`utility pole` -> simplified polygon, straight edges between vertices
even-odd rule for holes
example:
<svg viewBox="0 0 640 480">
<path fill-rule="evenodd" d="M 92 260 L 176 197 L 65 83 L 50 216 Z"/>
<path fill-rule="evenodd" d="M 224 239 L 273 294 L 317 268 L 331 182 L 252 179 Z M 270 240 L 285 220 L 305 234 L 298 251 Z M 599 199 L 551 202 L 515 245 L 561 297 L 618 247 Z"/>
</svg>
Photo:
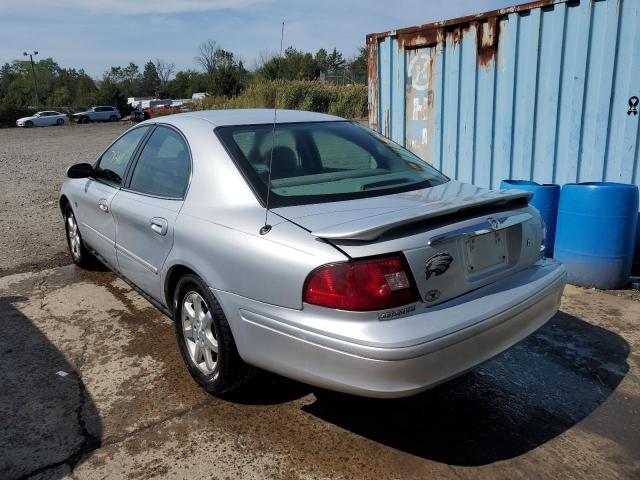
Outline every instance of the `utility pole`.
<svg viewBox="0 0 640 480">
<path fill-rule="evenodd" d="M 23 54 L 25 56 L 29 56 L 32 70 L 32 74 L 33 78 L 34 88 L 36 103 L 36 107 L 38 107 L 39 103 L 39 99 L 37 86 L 37 82 L 34 63 L 33 58 L 33 56 L 38 54 L 38 51 L 34 51 L 31 53 L 29 53 L 25 51 Z"/>
</svg>

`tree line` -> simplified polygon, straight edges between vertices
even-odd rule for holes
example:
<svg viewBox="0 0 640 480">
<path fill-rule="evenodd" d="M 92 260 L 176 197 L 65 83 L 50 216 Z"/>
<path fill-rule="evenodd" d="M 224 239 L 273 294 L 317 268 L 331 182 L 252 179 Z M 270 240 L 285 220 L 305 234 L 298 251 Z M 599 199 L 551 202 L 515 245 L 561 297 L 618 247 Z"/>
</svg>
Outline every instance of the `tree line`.
<svg viewBox="0 0 640 480">
<path fill-rule="evenodd" d="M 29 114 L 36 110 L 49 109 L 72 111 L 100 104 L 115 105 L 127 114 L 127 97 L 146 96 L 161 98 L 190 98 L 194 92 L 206 92 L 209 96 L 230 98 L 238 95 L 252 83 L 277 79 L 288 80 L 315 80 L 323 77 L 331 82 L 357 84 L 366 82 L 367 69 L 365 49 L 361 48 L 358 55 L 348 60 L 335 48 L 330 51 L 321 48 L 315 54 L 288 47 L 281 56 L 261 53 L 253 68 L 248 69 L 237 55 L 218 46 L 215 41 L 211 40 L 199 46 L 195 62 L 196 68 L 177 71 L 175 64 L 158 59 L 150 60 L 141 67 L 134 63 L 123 66 L 113 66 L 104 73 L 101 79 L 94 79 L 81 68 L 64 68 L 57 64 L 52 57 L 34 61 L 33 70 L 29 60 L 17 60 L 0 66 L 0 124 L 13 125 L 16 119 Z"/>
</svg>

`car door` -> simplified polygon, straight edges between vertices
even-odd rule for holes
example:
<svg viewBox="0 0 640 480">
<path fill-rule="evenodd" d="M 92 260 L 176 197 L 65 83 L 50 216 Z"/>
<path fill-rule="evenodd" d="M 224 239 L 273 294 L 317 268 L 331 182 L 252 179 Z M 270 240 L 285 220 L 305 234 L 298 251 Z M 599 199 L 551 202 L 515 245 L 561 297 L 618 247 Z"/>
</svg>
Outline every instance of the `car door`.
<svg viewBox="0 0 640 480">
<path fill-rule="evenodd" d="M 121 188 L 128 165 L 142 139 L 149 130 L 149 126 L 142 126 L 130 130 L 120 137 L 103 153 L 94 167 L 94 173 L 91 178 L 86 179 L 82 189 L 74 199 L 75 211 L 81 234 L 85 242 L 103 258 L 111 267 L 117 268 L 117 259 L 115 249 L 116 229 L 111 207 L 114 198 Z"/>
<path fill-rule="evenodd" d="M 35 115 L 34 116 L 33 121 L 34 125 L 38 126 L 42 126 L 46 125 L 47 119 L 47 112 L 40 112 Z"/>
<path fill-rule="evenodd" d="M 50 112 L 45 112 L 47 113 L 46 120 L 46 125 L 55 125 L 58 118 L 58 113 L 53 111 L 48 111 Z"/>
<path fill-rule="evenodd" d="M 62 114 L 58 112 L 51 112 L 50 120 L 49 124 L 52 125 L 56 125 L 58 121 L 58 120 L 63 118 L 63 114 Z"/>
<path fill-rule="evenodd" d="M 191 157 L 187 142 L 183 135 L 175 128 L 159 124 L 148 136 L 130 170 L 127 183 L 112 202 L 112 210 L 116 225 L 116 250 L 119 268 L 123 275 L 152 297 L 162 300 L 161 270 L 173 244 L 175 222 L 183 203 L 191 175 Z"/>
</svg>

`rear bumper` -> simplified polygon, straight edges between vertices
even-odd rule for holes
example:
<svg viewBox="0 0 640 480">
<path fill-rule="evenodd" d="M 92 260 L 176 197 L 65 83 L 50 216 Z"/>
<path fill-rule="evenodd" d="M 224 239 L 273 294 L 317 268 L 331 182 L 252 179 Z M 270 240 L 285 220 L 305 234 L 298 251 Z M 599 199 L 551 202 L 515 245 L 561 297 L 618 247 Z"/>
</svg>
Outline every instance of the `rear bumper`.
<svg viewBox="0 0 640 480">
<path fill-rule="evenodd" d="M 542 260 L 536 266 L 464 296 L 430 308 L 418 307 L 414 313 L 404 317 L 386 321 L 358 319 L 327 318 L 328 310 L 307 306 L 302 310 L 293 310 L 264 304 L 221 291 L 214 291 L 229 319 L 240 355 L 246 362 L 276 373 L 324 388 L 371 397 L 400 397 L 412 395 L 450 379 L 490 359 L 531 334 L 545 323 L 557 312 L 566 280 L 564 266 L 552 260 Z"/>
</svg>

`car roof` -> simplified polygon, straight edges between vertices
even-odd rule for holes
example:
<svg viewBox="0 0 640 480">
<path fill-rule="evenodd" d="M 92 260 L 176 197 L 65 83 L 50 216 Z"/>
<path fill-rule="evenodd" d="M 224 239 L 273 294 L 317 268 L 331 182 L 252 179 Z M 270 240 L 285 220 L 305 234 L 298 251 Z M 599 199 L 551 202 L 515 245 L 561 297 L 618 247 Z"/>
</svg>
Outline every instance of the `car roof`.
<svg viewBox="0 0 640 480">
<path fill-rule="evenodd" d="M 271 124 L 274 120 L 274 109 L 222 109 L 218 110 L 195 111 L 183 113 L 162 117 L 162 122 L 167 123 L 173 123 L 174 120 L 179 121 L 180 118 L 190 117 L 207 121 L 216 126 L 229 126 L 261 124 Z M 341 121 L 346 120 L 340 117 L 321 113 L 295 110 L 287 110 L 277 109 L 276 123 L 316 122 Z"/>
</svg>

